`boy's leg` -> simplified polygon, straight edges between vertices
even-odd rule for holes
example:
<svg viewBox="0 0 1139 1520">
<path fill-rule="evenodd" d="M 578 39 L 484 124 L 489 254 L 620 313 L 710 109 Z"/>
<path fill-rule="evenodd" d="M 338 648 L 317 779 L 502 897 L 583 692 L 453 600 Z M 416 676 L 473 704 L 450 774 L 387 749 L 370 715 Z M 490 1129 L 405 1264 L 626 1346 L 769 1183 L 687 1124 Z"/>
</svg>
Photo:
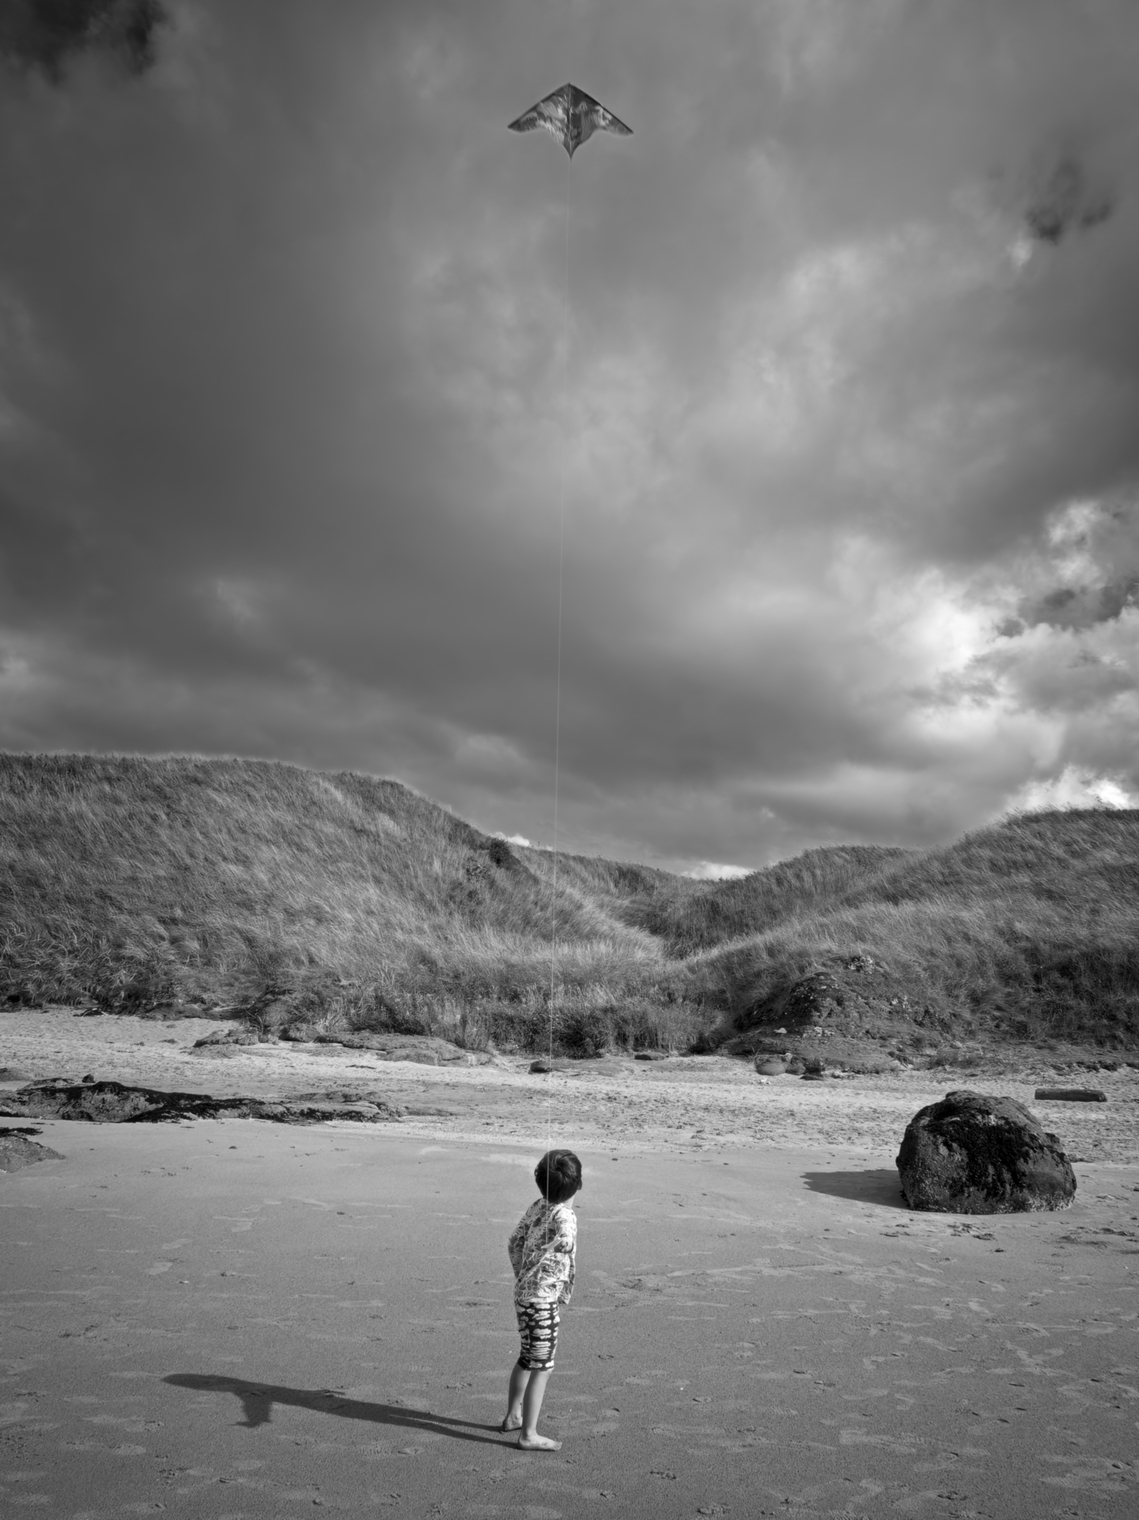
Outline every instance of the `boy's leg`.
<svg viewBox="0 0 1139 1520">
<path fill-rule="evenodd" d="M 522 1425 L 519 1438 L 519 1445 L 527 1449 L 540 1449 L 557 1450 L 562 1443 L 538 1435 L 536 1428 L 546 1388 L 550 1374 L 549 1370 L 533 1370 L 529 1374 L 524 1392 L 522 1408 Z"/>
<path fill-rule="evenodd" d="M 555 1305 L 545 1305 L 535 1314 L 530 1343 L 532 1367 L 523 1393 L 522 1422 L 518 1444 L 523 1450 L 559 1450 L 562 1442 L 539 1435 L 536 1428 L 557 1345 L 558 1314 Z"/>
<path fill-rule="evenodd" d="M 508 1409 L 500 1428 L 504 1431 L 510 1431 L 520 1429 L 522 1425 L 522 1411 L 524 1395 L 531 1373 L 518 1362 L 512 1367 L 508 1388 Z"/>
</svg>

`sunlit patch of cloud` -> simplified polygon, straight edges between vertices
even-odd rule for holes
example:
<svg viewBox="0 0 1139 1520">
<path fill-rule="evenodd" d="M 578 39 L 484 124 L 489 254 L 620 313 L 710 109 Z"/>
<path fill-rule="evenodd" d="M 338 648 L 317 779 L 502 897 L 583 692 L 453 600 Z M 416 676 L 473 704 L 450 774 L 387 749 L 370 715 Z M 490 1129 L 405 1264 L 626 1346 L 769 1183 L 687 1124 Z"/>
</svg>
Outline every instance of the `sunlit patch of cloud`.
<svg viewBox="0 0 1139 1520">
<path fill-rule="evenodd" d="M 444 21 L 437 18 L 425 18 L 426 23 L 407 31 L 397 54 L 398 68 L 414 94 L 424 106 L 434 106 L 452 95 L 468 62 L 467 54 Z"/>
<path fill-rule="evenodd" d="M 1127 809 L 1139 806 L 1139 792 L 1130 790 L 1114 778 L 1095 774 L 1086 767 L 1069 764 L 1057 776 L 1028 782 L 1011 800 L 1009 811 L 1037 811 L 1053 809 L 1075 809 L 1093 807 Z"/>
<path fill-rule="evenodd" d="M 1021 234 L 1012 240 L 1007 246 L 1007 252 L 1008 258 L 1014 269 L 1018 272 L 1025 268 L 1033 256 L 1033 242 L 1028 236 Z"/>
<path fill-rule="evenodd" d="M 462 732 L 455 730 L 455 758 L 463 773 L 472 777 L 490 776 L 503 781 L 509 776 L 529 772 L 532 764 L 516 743 L 502 735 L 478 732 Z"/>
<path fill-rule="evenodd" d="M 257 626 L 262 622 L 263 616 L 258 588 L 252 580 L 235 576 L 218 576 L 212 582 L 209 589 L 214 604 L 226 618 L 239 627 L 245 629 Z"/>
<path fill-rule="evenodd" d="M 39 678 L 33 663 L 25 652 L 5 646 L 5 642 L 0 638 L 0 691 L 8 701 L 31 693 L 39 686 Z"/>
<path fill-rule="evenodd" d="M 707 861 L 702 861 L 681 873 L 687 877 L 698 880 L 720 880 L 741 878 L 751 874 L 754 868 L 740 865 Z"/>
<path fill-rule="evenodd" d="M 227 68 L 226 50 L 218 28 L 202 0 L 165 0 L 166 16 L 161 36 L 161 44 L 150 75 L 151 86 L 163 93 L 182 122 L 193 130 L 219 136 L 228 125 L 233 105 L 234 84 Z"/>
<path fill-rule="evenodd" d="M 787 94 L 831 84 L 842 75 L 856 74 L 863 60 L 863 49 L 872 47 L 879 28 L 897 19 L 902 0 L 866 0 L 854 14 L 846 0 L 777 0 L 772 7 L 772 30 L 768 42 L 776 75 Z"/>
</svg>

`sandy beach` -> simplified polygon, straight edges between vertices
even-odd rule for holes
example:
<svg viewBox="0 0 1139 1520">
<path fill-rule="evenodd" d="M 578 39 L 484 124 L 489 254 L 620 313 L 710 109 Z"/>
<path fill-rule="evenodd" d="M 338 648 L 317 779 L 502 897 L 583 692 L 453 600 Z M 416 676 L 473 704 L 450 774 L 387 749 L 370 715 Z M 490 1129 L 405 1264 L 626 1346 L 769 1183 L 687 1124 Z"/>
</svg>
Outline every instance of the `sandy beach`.
<svg viewBox="0 0 1139 1520">
<path fill-rule="evenodd" d="M 0 1178 L 4 1392 L 0 1393 L 0 1508 L 79 1520 L 167 1511 L 214 1520 L 330 1512 L 545 1520 L 586 1516 L 1129 1516 L 1137 1505 L 1139 1433 L 1139 1169 L 1135 1072 L 1093 1074 L 1108 1104 L 1032 1106 L 1062 1136 L 1079 1178 L 1076 1204 L 1062 1213 L 978 1218 L 910 1213 L 901 1203 L 892 1161 L 907 1117 L 954 1085 L 1030 1098 L 1033 1080 L 930 1072 L 822 1083 L 756 1079 L 744 1064 L 711 1058 L 653 1063 L 593 1062 L 571 1075 L 530 1076 L 522 1059 L 481 1067 L 416 1067 L 331 1048 L 249 1047 L 226 1059 L 188 1053 L 209 1027 L 54 1012 L 0 1017 L 0 1062 L 36 1076 L 85 1075 L 211 1092 L 275 1095 L 359 1085 L 387 1090 L 407 1111 L 400 1123 L 295 1128 L 241 1120 L 117 1126 L 43 1122 L 41 1139 L 64 1156 Z M 516 1345 L 504 1237 L 533 1194 L 530 1172 L 548 1131 L 583 1156 L 578 1287 L 568 1312 L 542 1423 L 566 1444 L 557 1455 L 522 1454 L 495 1430 Z"/>
<path fill-rule="evenodd" d="M 286 1097 L 317 1091 L 368 1090 L 404 1108 L 400 1133 L 460 1140 L 492 1136 L 544 1147 L 548 1135 L 564 1144 L 647 1148 L 657 1153 L 690 1153 L 724 1146 L 803 1149 L 819 1146 L 861 1146 L 885 1155 L 891 1167 L 906 1123 L 916 1110 L 957 1087 L 1010 1095 L 1034 1107 L 1049 1128 L 1059 1132 L 1071 1160 L 1139 1164 L 1139 1069 L 1058 1074 L 1045 1064 L 997 1075 L 967 1070 L 912 1071 L 810 1083 L 789 1075 L 760 1081 L 749 1062 L 718 1056 L 681 1057 L 644 1063 L 625 1057 L 565 1063 L 562 1071 L 532 1076 L 529 1056 L 499 1057 L 493 1064 L 429 1066 L 381 1059 L 369 1051 L 333 1045 L 270 1044 L 194 1051 L 194 1041 L 218 1031 L 218 1022 L 196 1018 L 168 1023 L 130 1017 L 78 1017 L 69 1009 L 0 1013 L 0 1066 L 14 1067 L 30 1080 L 62 1075 L 229 1096 Z M 1036 1086 L 1095 1087 L 1108 1093 L 1108 1104 L 1035 1103 Z"/>
</svg>

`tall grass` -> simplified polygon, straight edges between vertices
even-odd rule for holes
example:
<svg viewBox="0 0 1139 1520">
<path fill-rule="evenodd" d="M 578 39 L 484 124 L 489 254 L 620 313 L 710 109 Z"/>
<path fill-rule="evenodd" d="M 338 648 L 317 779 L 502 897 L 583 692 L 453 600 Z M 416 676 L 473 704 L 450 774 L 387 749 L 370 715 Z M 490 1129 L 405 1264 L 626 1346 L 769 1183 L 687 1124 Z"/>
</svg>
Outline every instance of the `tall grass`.
<svg viewBox="0 0 1139 1520">
<path fill-rule="evenodd" d="M 296 1009 L 320 1015 L 350 1001 L 339 984 L 355 983 L 371 1016 L 481 1038 L 529 1033 L 548 1016 L 552 972 L 565 1042 L 573 1043 L 573 1016 L 603 1010 L 618 1034 L 633 1025 L 611 1012 L 631 999 L 668 1008 L 677 1002 L 665 958 L 653 937 L 621 921 L 604 892 L 583 890 L 589 873 L 567 863 L 556 894 L 540 852 L 517 852 L 400 785 L 348 773 L 327 775 L 269 762 L 11 755 L 0 757 L 0 988 L 12 1002 L 87 1001 L 120 1008 L 178 1001 L 247 1005 L 274 988 L 292 993 Z M 552 967 L 551 925 L 558 936 Z"/>
<path fill-rule="evenodd" d="M 624 919 L 662 939 L 670 956 L 684 957 L 734 939 L 769 930 L 782 922 L 799 918 L 844 897 L 861 886 L 883 879 L 892 868 L 913 858 L 910 851 L 894 848 L 863 846 L 842 846 L 812 850 L 790 860 L 736 879 L 698 883 L 675 877 L 648 884 L 624 903 Z"/>
<path fill-rule="evenodd" d="M 482 1044 L 546 1045 L 583 1053 L 616 1043 L 676 1047 L 763 1019 L 798 977 L 866 955 L 887 969 L 902 1001 L 942 1027 L 1009 1038 L 1080 1038 L 1127 1044 L 1139 1041 L 1139 812 L 1096 810 L 1020 816 L 930 852 L 848 846 L 815 850 L 737 881 L 697 882 L 634 864 L 561 855 L 555 889 L 552 856 L 489 837 L 396 782 L 257 761 L 0 755 L 0 995 L 22 1003 L 93 1001 L 107 1008 L 143 1008 L 160 1003 L 252 1008 L 281 1027 L 402 1028 Z"/>
<path fill-rule="evenodd" d="M 840 966 L 853 955 L 865 955 L 888 966 L 900 992 L 958 1030 L 1011 1039 L 1095 1040 L 1130 1046 L 1139 1043 L 1139 811 L 1101 810 L 1051 812 L 1017 817 L 945 847 L 893 861 L 767 929 L 702 954 L 701 975 L 740 1024 L 745 1023 L 791 978 L 815 967 Z"/>
</svg>

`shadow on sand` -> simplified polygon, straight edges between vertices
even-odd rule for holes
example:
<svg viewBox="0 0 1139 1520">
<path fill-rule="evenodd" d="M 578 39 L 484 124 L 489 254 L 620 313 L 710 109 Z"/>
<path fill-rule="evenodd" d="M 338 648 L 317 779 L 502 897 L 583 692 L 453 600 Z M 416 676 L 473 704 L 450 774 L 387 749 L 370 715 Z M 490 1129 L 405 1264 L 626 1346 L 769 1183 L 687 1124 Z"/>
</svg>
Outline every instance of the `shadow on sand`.
<svg viewBox="0 0 1139 1520">
<path fill-rule="evenodd" d="M 910 1212 L 901 1194 L 898 1172 L 894 1169 L 877 1168 L 858 1171 L 809 1171 L 802 1174 L 809 1190 L 849 1200 L 869 1203 Z"/>
<path fill-rule="evenodd" d="M 162 1380 L 171 1385 L 192 1390 L 233 1394 L 240 1400 L 245 1418 L 237 1423 L 252 1429 L 270 1423 L 273 1403 L 422 1432 L 429 1432 L 475 1443 L 500 1445 L 516 1443 L 516 1434 L 504 1435 L 497 1427 L 418 1410 L 397 1404 L 384 1404 L 352 1399 L 330 1390 L 308 1390 L 248 1381 L 223 1375 L 181 1373 L 167 1376 Z"/>
</svg>

